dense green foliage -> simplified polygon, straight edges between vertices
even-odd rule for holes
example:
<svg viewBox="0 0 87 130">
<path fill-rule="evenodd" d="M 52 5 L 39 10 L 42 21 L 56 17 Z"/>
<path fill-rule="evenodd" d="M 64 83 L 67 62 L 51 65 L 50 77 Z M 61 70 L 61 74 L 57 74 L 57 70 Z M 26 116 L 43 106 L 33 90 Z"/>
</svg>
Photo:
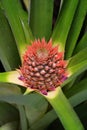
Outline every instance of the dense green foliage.
<svg viewBox="0 0 87 130">
<path fill-rule="evenodd" d="M 76 119 L 76 121 L 80 118 L 81 122 L 80 124 L 79 120 L 77 124 L 78 125 L 77 130 L 83 130 L 82 125 L 84 126 L 84 129 L 87 129 L 87 70 L 87 23 L 87 0 L 61 0 L 60 7 L 59 7 L 56 21 L 53 26 L 53 14 L 55 9 L 54 4 L 55 0 L 0 0 L 0 60 L 4 69 L 4 73 L 0 73 L 0 130 L 40 130 L 51 129 L 51 124 L 58 124 L 57 128 L 53 127 L 52 129 L 58 130 L 63 130 L 62 126 L 59 120 L 61 121 L 66 130 L 71 130 L 67 127 L 72 127 L 72 130 L 74 130 L 77 126 L 74 125 L 70 126 L 71 122 L 70 123 L 69 116 L 67 118 L 65 114 L 69 109 L 72 116 L 72 120 Z M 37 38 L 44 38 L 48 41 L 52 38 L 54 45 L 60 45 L 60 50 L 64 51 L 65 55 L 64 59 L 67 59 L 68 63 L 67 69 L 69 73 L 69 78 L 61 85 L 64 95 L 60 94 L 59 93 L 60 97 L 56 97 L 59 102 L 61 100 L 60 106 L 55 105 L 54 101 L 48 99 L 48 101 L 41 95 L 35 92 L 30 93 L 24 95 L 26 89 L 17 82 L 13 81 L 16 77 L 11 78 L 11 74 L 17 71 L 15 70 L 20 67 L 22 60 L 22 56 L 27 46 L 30 45 L 33 40 Z M 53 102 L 54 108 L 53 109 L 49 103 L 49 102 Z M 55 106 L 59 113 L 57 115 L 54 110 Z M 64 99 L 63 104 L 64 102 L 64 108 L 63 110 L 62 99 Z M 75 114 L 75 110 L 78 116 L 78 119 L 77 118 Z M 11 85 L 10 82 L 16 83 Z M 65 125 L 67 121 L 68 126 Z M 70 104 L 71 108 L 68 108 Z M 62 116 L 60 113 L 62 110 Z M 1 66 L 0 71 L 2 71 Z"/>
</svg>

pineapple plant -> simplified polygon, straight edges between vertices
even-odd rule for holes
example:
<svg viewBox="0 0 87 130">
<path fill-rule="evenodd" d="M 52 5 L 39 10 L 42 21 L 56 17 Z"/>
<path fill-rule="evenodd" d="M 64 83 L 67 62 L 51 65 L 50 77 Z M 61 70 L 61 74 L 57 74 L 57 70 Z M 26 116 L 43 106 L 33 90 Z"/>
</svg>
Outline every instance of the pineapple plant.
<svg viewBox="0 0 87 130">
<path fill-rule="evenodd" d="M 49 129 L 52 123 L 56 124 L 55 119 L 57 122 L 58 126 L 57 128 L 53 127 L 53 128 L 62 130 L 63 128 L 66 130 L 86 130 L 86 124 L 87 115 L 86 110 L 87 106 L 86 102 L 87 98 L 86 89 L 87 91 L 87 76 L 86 72 L 87 68 L 87 54 L 86 56 L 87 48 L 87 34 L 86 30 L 87 24 L 86 25 L 87 4 L 87 0 L 63 0 L 59 1 L 57 17 L 55 20 L 53 19 L 55 6 L 54 2 L 58 2 L 58 0 L 23 0 L 0 0 L 0 58 L 2 66 L 5 69 L 0 74 L 0 123 L 0 128 L 3 130 L 42 130 Z"/>
</svg>

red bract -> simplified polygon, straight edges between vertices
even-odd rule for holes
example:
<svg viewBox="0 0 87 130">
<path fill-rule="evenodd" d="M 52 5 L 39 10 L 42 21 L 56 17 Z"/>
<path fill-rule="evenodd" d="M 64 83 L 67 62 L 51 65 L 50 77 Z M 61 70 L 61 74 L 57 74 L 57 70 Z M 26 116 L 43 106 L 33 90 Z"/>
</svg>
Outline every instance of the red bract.
<svg viewBox="0 0 87 130">
<path fill-rule="evenodd" d="M 56 87 L 60 86 L 63 81 L 66 80 L 67 76 L 66 69 L 67 62 L 64 60 L 63 59 L 64 55 L 63 52 L 59 52 L 58 50 L 58 46 L 54 47 L 52 45 L 52 40 L 51 40 L 47 43 L 44 38 L 40 41 L 41 40 L 36 40 L 31 44 L 33 45 L 29 46 L 23 57 L 23 62 L 21 67 L 20 68 L 21 76 L 18 78 L 23 81 L 26 87 L 29 87 L 33 89 L 38 90 L 42 93 L 46 95 L 48 91 L 52 91 L 55 90 Z"/>
</svg>

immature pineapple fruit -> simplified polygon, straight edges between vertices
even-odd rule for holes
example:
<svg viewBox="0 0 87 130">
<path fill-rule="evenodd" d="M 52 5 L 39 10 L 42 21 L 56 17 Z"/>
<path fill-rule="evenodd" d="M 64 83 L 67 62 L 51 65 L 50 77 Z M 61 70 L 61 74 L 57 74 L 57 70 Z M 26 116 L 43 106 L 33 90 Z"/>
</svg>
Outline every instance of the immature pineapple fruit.
<svg viewBox="0 0 87 130">
<path fill-rule="evenodd" d="M 52 45 L 52 40 L 51 40 L 47 43 L 44 38 L 40 41 L 41 40 L 36 40 L 31 44 L 33 45 L 29 46 L 23 57 L 23 60 L 22 67 L 20 67 L 21 76 L 18 78 L 24 82 L 26 87 L 30 87 L 30 88 L 38 90 L 42 93 L 46 95 L 47 95 L 47 92 L 53 90 L 57 87 L 67 78 L 66 69 L 66 61 L 63 60 L 63 52 L 58 52 L 58 46 L 54 47 Z"/>
</svg>

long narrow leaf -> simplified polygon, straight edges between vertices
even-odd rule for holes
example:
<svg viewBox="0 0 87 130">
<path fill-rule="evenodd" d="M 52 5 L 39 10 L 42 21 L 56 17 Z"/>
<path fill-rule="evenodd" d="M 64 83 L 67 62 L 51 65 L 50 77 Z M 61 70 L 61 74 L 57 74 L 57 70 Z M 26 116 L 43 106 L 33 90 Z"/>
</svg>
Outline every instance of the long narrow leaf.
<svg viewBox="0 0 87 130">
<path fill-rule="evenodd" d="M 20 80 L 19 79 L 20 75 L 19 72 L 15 71 L 9 71 L 11 72 L 6 72 L 0 73 L 0 82 L 8 83 L 12 83 L 17 85 L 21 85 L 24 86 L 24 83 Z"/>
<path fill-rule="evenodd" d="M 41 119 L 32 125 L 29 129 L 30 130 L 40 130 L 44 129 L 56 119 L 57 117 L 56 112 L 55 114 L 54 110 L 50 110 L 52 111 L 47 112 Z"/>
<path fill-rule="evenodd" d="M 28 13 L 24 11 L 22 7 L 21 6 L 20 2 L 19 2 L 17 3 L 16 4 L 17 8 L 18 6 L 18 15 L 20 19 L 25 36 L 26 42 L 28 44 L 30 44 L 32 42 L 30 41 L 34 39 L 30 28 L 29 26 L 28 19 Z"/>
<path fill-rule="evenodd" d="M 83 104 L 78 105 L 75 110 L 76 110 L 77 113 L 84 124 L 85 129 L 87 129 L 86 121 L 87 119 L 87 104 L 85 103 L 81 103 Z"/>
<path fill-rule="evenodd" d="M 78 44 L 75 49 L 74 54 L 82 50 L 83 48 L 84 50 L 87 46 L 87 31 L 83 36 L 79 43 Z"/>
<path fill-rule="evenodd" d="M 20 117 L 21 130 L 27 130 L 28 128 L 27 120 L 25 112 L 24 107 L 20 105 L 18 105 L 18 106 Z"/>
<path fill-rule="evenodd" d="M 19 67 L 20 63 L 19 55 L 17 49 L 14 38 L 10 29 L 10 27 L 7 20 L 6 21 L 6 17 L 5 17 L 3 12 L 0 8 L 0 58 L 6 71 L 9 71 L 18 67 Z"/>
<path fill-rule="evenodd" d="M 21 88 L 19 88 L 19 86 L 11 84 L 3 83 L 0 82 L 0 95 L 20 95 L 21 93 Z"/>
<path fill-rule="evenodd" d="M 39 95 L 38 96 L 38 100 L 35 101 L 31 103 L 29 103 L 26 105 L 25 106 L 26 115 L 28 120 L 29 126 L 31 127 L 32 126 L 43 117 L 46 112 L 48 107 L 48 103 L 47 102 L 44 98 Z M 37 95 L 36 93 L 35 98 Z M 43 104 L 44 104 L 44 105 L 43 106 Z"/>
<path fill-rule="evenodd" d="M 80 0 L 76 11 L 72 25 L 70 30 L 66 44 L 66 58 L 69 58 L 72 54 L 74 49 L 77 42 L 78 37 L 80 33 L 84 20 L 87 13 L 87 0 Z"/>
<path fill-rule="evenodd" d="M 80 83 L 79 83 L 75 85 L 70 89 L 67 91 L 66 92 L 67 97 L 71 97 L 69 99 L 71 103 L 71 105 L 72 103 L 74 107 L 75 106 L 81 103 L 86 100 L 87 100 L 87 79 L 82 80 Z"/>
<path fill-rule="evenodd" d="M 87 53 L 87 48 L 84 49 L 78 53 L 70 59 L 67 67 L 67 70 L 69 74 L 69 78 L 61 85 L 63 86 L 68 83 L 73 79 L 78 76 L 78 75 L 86 70 L 87 70 L 87 58 L 86 51 Z"/>
<path fill-rule="evenodd" d="M 26 42 L 25 35 L 24 37 L 24 32 L 22 27 L 20 19 L 18 15 L 18 9 L 15 3 L 17 2 L 17 0 L 11 1 L 13 0 L 1 0 L 2 4 L 4 9 L 9 22 L 11 26 L 11 28 L 12 30 L 16 41 L 19 45 L 20 49 L 18 50 L 23 50 L 23 47 Z"/>
<path fill-rule="evenodd" d="M 27 41 L 26 38 L 28 36 L 25 36 L 26 34 L 25 30 L 23 29 L 23 25 L 25 25 L 26 30 L 30 29 L 29 28 L 28 25 L 27 26 L 28 28 L 26 28 L 25 22 L 24 19 L 26 17 L 24 12 L 22 10 L 18 0 L 13 0 L 15 1 L 9 0 L 1 0 L 2 5 L 5 11 L 5 13 L 9 22 L 11 26 L 12 31 L 14 35 L 16 41 L 20 54 L 21 54 L 23 53 L 26 46 Z M 27 33 L 29 34 L 29 37 L 28 39 L 30 39 L 30 36 L 31 34 L 28 33 L 31 31 L 27 31 Z M 27 25 L 28 24 L 28 20 L 27 19 Z M 29 40 L 28 44 L 30 42 Z"/>
<path fill-rule="evenodd" d="M 33 102 L 33 106 L 36 107 L 38 102 L 42 101 L 43 100 L 45 100 L 44 97 L 36 93 L 32 93 L 28 95 L 22 95 L 14 94 L 16 95 L 11 94 L 7 95 L 0 95 L 0 101 L 5 101 L 9 103 L 14 103 L 15 105 L 15 103 L 19 105 L 32 105 Z M 40 103 L 43 105 L 43 102 Z M 31 101 L 32 99 L 32 103 Z M 46 101 L 44 101 L 44 102 L 45 102 Z"/>
<path fill-rule="evenodd" d="M 78 53 L 69 60 L 68 68 L 73 67 L 75 65 L 79 64 L 84 61 L 86 60 L 87 62 L 87 58 L 86 51 L 87 53 L 87 48 L 84 49 Z M 78 68 L 77 67 L 77 69 L 78 69 Z"/>
<path fill-rule="evenodd" d="M 63 50 L 64 51 L 66 41 L 69 31 L 73 18 L 75 12 L 78 2 L 78 0 L 67 0 L 67 3 L 66 0 L 64 0 L 60 13 L 58 17 L 57 22 L 52 35 L 53 43 L 56 44 L 60 45 L 60 50 Z"/>
<path fill-rule="evenodd" d="M 0 102 L 0 120 L 3 124 L 3 122 L 6 123 L 12 121 L 19 120 L 19 114 L 17 109 L 11 105 L 5 102 Z M 12 115 L 13 115 L 13 116 L 12 117 Z"/>
<path fill-rule="evenodd" d="M 30 19 L 30 26 L 35 37 L 38 38 L 42 38 L 44 37 L 48 40 L 51 34 L 52 27 L 52 23 L 53 9 L 53 1 L 55 0 L 31 0 L 31 4 Z"/>
</svg>

